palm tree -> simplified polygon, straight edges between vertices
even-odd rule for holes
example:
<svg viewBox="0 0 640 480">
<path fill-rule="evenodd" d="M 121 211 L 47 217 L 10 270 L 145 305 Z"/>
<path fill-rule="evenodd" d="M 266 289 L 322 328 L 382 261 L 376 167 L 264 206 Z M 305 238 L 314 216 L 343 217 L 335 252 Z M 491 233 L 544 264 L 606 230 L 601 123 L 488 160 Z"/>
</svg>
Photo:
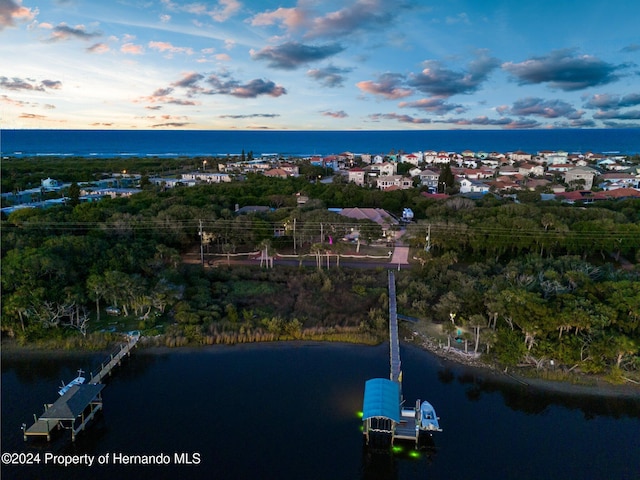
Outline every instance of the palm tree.
<svg viewBox="0 0 640 480">
<path fill-rule="evenodd" d="M 107 287 L 105 279 L 103 276 L 96 274 L 91 274 L 87 279 L 87 287 L 89 295 L 91 299 L 95 300 L 96 304 L 97 320 L 99 323 L 100 319 L 100 300 L 104 298 L 107 291 Z"/>
</svg>

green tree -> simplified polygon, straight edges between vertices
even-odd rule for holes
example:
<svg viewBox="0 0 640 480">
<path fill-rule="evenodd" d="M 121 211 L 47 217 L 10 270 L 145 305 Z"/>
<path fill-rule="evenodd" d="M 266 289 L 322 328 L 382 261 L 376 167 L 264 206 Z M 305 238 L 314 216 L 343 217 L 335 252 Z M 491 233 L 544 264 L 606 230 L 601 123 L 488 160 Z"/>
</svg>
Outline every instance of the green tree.
<svg viewBox="0 0 640 480">
<path fill-rule="evenodd" d="M 73 181 L 67 190 L 67 195 L 69 199 L 67 203 L 72 207 L 77 206 L 80 202 L 80 189 L 77 183 Z"/>
</svg>

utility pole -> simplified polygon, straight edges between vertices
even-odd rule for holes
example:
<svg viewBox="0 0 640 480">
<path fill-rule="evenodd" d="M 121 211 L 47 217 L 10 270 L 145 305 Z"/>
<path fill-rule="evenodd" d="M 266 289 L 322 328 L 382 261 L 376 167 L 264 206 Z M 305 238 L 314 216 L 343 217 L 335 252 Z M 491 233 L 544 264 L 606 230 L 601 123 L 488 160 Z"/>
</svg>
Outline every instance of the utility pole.
<svg viewBox="0 0 640 480">
<path fill-rule="evenodd" d="M 200 246 L 200 253 L 201 263 L 204 267 L 204 262 L 203 235 L 203 231 L 202 220 L 199 220 L 199 226 Z"/>
<path fill-rule="evenodd" d="M 427 234 L 426 239 L 425 251 L 428 252 L 430 251 L 431 245 L 431 241 L 430 232 L 431 224 L 428 225 L 428 230 Z"/>
<path fill-rule="evenodd" d="M 293 223 L 293 238 L 294 254 L 297 254 L 296 245 L 296 219 L 294 216 Z"/>
</svg>

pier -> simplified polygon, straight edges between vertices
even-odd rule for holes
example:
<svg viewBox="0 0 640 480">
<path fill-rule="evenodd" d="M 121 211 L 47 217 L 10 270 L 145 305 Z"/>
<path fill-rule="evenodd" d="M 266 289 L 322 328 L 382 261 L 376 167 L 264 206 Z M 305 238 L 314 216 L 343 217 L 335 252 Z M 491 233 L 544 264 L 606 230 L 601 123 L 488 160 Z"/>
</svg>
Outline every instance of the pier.
<svg viewBox="0 0 640 480">
<path fill-rule="evenodd" d="M 103 407 L 102 391 L 106 386 L 101 382 L 104 378 L 110 375 L 112 370 L 121 363 L 123 358 L 130 355 L 131 350 L 135 347 L 140 338 L 139 332 L 127 335 L 127 343 L 121 344 L 117 352 L 111 354 L 108 360 L 102 363 L 96 374 L 91 373 L 90 381 L 86 384 L 73 385 L 52 404 L 44 404 L 44 413 L 38 418 L 34 413 L 34 423 L 28 428 L 23 424 L 23 435 L 25 442 L 30 437 L 46 437 L 46 441 L 51 441 L 53 431 L 65 429 L 71 431 L 71 440 L 75 441 L 78 433 L 86 429 L 87 425 Z"/>
<path fill-rule="evenodd" d="M 414 441 L 417 447 L 422 432 L 441 431 L 432 406 L 427 402 L 416 401 L 415 407 L 405 407 L 402 392 L 402 373 L 399 342 L 395 279 L 394 272 L 390 270 L 388 276 L 389 306 L 389 330 L 390 374 L 389 379 L 381 378 L 370 379 L 365 384 L 363 408 L 363 432 L 366 444 L 376 447 L 387 447 L 394 444 L 395 440 L 407 440 Z"/>
</svg>

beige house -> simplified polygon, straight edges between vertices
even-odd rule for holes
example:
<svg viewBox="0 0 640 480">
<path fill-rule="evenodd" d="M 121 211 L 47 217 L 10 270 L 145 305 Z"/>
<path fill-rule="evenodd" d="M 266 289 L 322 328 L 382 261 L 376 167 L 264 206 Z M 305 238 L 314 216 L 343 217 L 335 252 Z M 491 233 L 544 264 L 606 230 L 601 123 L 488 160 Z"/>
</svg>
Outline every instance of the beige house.
<svg viewBox="0 0 640 480">
<path fill-rule="evenodd" d="M 376 179 L 376 187 L 382 190 L 386 190 L 391 188 L 408 189 L 413 187 L 413 182 L 411 178 L 400 176 L 402 175 L 391 175 L 389 176 L 382 176 Z"/>
<path fill-rule="evenodd" d="M 593 181 L 597 173 L 596 170 L 592 169 L 588 167 L 578 167 L 576 168 L 572 168 L 566 171 L 564 175 L 565 183 L 570 184 L 575 181 L 584 180 L 584 190 L 591 190 L 593 185 Z"/>
<path fill-rule="evenodd" d="M 365 170 L 358 168 L 353 168 L 348 171 L 348 181 L 351 183 L 355 183 L 356 185 L 363 186 L 365 182 Z"/>
</svg>

